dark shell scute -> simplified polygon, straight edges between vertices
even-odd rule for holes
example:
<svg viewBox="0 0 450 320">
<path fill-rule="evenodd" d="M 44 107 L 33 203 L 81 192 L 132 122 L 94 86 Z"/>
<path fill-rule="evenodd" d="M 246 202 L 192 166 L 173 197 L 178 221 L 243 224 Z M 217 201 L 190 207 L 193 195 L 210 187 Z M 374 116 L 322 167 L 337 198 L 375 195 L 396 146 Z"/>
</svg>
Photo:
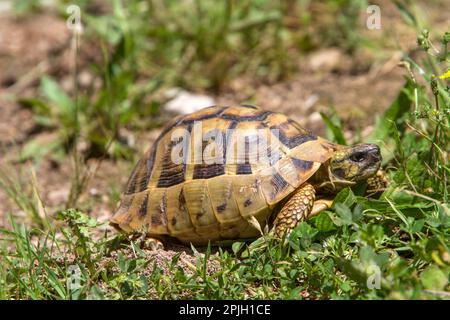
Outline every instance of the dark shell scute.
<svg viewBox="0 0 450 320">
<path fill-rule="evenodd" d="M 277 172 L 272 175 L 271 182 L 274 188 L 274 191 L 273 198 L 275 198 L 277 194 L 278 194 L 283 190 L 289 186 L 288 182 Z"/>
<path fill-rule="evenodd" d="M 193 179 L 207 179 L 218 176 L 223 175 L 225 172 L 225 166 L 222 164 L 199 164 L 195 165 L 194 170 Z"/>
<path fill-rule="evenodd" d="M 171 159 L 172 148 L 175 146 L 175 142 L 172 141 L 169 145 L 163 157 L 161 172 L 158 182 L 158 187 L 168 187 L 179 184 L 185 181 L 185 175 L 186 167 L 185 163 L 179 164 L 174 164 Z"/>
<path fill-rule="evenodd" d="M 273 129 L 278 130 L 279 135 L 279 139 L 281 143 L 290 149 L 292 149 L 308 141 L 310 141 L 317 140 L 317 136 L 314 135 L 310 133 L 301 133 L 297 135 L 290 137 L 289 137 L 285 134 L 283 130 L 279 130 L 279 126 L 274 126 L 269 129 L 275 130 Z"/>
<path fill-rule="evenodd" d="M 148 195 L 147 193 L 143 201 L 140 206 L 139 211 L 138 213 L 139 217 L 144 218 L 147 214 Z"/>
<path fill-rule="evenodd" d="M 126 195 L 136 193 L 142 192 L 143 191 L 147 188 L 148 184 L 147 176 L 148 172 L 143 161 L 144 160 L 139 160 L 132 173 L 127 184 L 127 187 L 125 193 Z"/>
<path fill-rule="evenodd" d="M 252 174 L 252 169 L 250 164 L 246 163 L 242 164 L 238 164 L 237 167 L 236 173 L 237 175 L 241 175 Z"/>
<path fill-rule="evenodd" d="M 247 116 L 241 116 L 230 114 L 225 114 L 221 115 L 222 118 L 226 120 L 231 120 L 243 122 L 244 121 L 262 121 L 266 119 L 272 112 L 268 111 L 262 111 L 264 112 L 257 113 L 253 115 Z"/>
<path fill-rule="evenodd" d="M 302 172 L 305 171 L 307 171 L 311 169 L 314 163 L 315 162 L 304 160 L 299 159 L 292 157 L 290 158 L 295 167 Z"/>
</svg>

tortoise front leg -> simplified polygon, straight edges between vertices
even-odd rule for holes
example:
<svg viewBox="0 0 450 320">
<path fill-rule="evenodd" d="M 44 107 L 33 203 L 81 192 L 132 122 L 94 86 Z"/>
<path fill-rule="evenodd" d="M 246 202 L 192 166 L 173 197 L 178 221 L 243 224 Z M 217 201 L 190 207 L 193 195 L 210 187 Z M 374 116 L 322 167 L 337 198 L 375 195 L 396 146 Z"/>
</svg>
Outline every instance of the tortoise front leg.
<svg viewBox="0 0 450 320">
<path fill-rule="evenodd" d="M 159 239 L 148 236 L 145 239 L 143 242 L 143 249 L 145 249 L 153 251 L 160 250 L 164 250 L 164 246 L 162 242 Z"/>
<path fill-rule="evenodd" d="M 314 205 L 309 216 L 307 217 L 309 218 L 316 215 L 321 212 L 330 208 L 331 208 L 333 201 L 333 199 L 327 199 L 323 198 L 325 199 L 319 199 L 314 202 Z"/>
<path fill-rule="evenodd" d="M 318 199 L 318 206 L 315 206 L 315 189 L 311 184 L 305 183 L 298 189 L 295 192 L 282 208 L 275 219 L 273 226 L 273 229 L 276 236 L 281 237 L 285 234 L 289 234 L 297 225 L 300 222 L 308 218 L 313 214 L 316 214 L 326 208 L 325 204 Z"/>
<path fill-rule="evenodd" d="M 367 196 L 372 196 L 377 194 L 381 194 L 386 188 L 388 185 L 389 181 L 386 174 L 383 170 L 380 169 L 375 175 L 367 180 L 367 184 L 366 193 Z"/>
</svg>

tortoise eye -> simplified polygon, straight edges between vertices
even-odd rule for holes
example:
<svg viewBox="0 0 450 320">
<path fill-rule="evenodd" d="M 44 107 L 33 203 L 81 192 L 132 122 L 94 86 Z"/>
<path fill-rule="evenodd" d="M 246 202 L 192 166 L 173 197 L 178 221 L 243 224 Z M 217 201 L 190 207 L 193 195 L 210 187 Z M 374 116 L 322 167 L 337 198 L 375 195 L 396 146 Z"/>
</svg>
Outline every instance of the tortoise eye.
<svg viewBox="0 0 450 320">
<path fill-rule="evenodd" d="M 356 153 L 350 156 L 350 160 L 354 162 L 361 162 L 365 160 L 366 158 L 366 154 L 361 152 L 357 152 L 359 153 Z"/>
</svg>

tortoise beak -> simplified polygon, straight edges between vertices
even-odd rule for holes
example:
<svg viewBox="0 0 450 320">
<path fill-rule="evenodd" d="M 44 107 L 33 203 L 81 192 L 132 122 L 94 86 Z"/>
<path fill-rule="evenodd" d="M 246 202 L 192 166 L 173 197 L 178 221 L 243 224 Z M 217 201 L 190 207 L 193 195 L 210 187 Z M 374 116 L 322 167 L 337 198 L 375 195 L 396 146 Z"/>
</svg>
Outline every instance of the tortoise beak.
<svg viewBox="0 0 450 320">
<path fill-rule="evenodd" d="M 365 144 L 367 152 L 369 158 L 371 158 L 374 163 L 379 162 L 381 162 L 382 159 L 380 149 L 378 145 L 372 144 Z"/>
<path fill-rule="evenodd" d="M 352 147 L 351 146 L 350 154 L 354 157 L 350 157 L 356 161 L 356 162 L 364 160 L 373 163 L 381 162 L 382 159 L 380 149 L 378 145 L 374 144 L 359 144 Z"/>
</svg>

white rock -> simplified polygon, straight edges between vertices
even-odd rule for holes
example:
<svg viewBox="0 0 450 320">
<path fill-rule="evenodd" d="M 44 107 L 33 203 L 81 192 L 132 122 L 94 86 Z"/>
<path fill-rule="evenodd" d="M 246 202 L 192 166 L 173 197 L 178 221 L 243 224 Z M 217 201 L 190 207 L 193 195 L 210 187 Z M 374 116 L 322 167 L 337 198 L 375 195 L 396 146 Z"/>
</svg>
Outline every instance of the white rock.
<svg viewBox="0 0 450 320">
<path fill-rule="evenodd" d="M 311 55 L 309 59 L 309 64 L 312 70 L 317 71 L 330 71 L 337 68 L 342 61 L 343 55 L 341 51 L 335 48 L 330 48 L 328 49 L 323 49 Z"/>
<path fill-rule="evenodd" d="M 9 13 L 12 9 L 12 1 L 0 1 L 0 13 L 5 13 L 3 12 Z"/>
<path fill-rule="evenodd" d="M 84 87 L 88 87 L 91 83 L 93 79 L 93 77 L 88 71 L 84 70 L 79 74 L 78 78 L 79 84 Z"/>
<path fill-rule="evenodd" d="M 317 123 L 322 121 L 322 117 L 319 112 L 315 111 L 317 112 L 313 112 L 309 117 L 309 120 L 311 124 Z"/>
<path fill-rule="evenodd" d="M 91 188 L 90 187 L 89 192 L 90 195 L 96 197 L 94 196 L 99 196 L 100 194 L 99 190 L 96 188 Z"/>
<path fill-rule="evenodd" d="M 191 93 L 178 88 L 174 88 L 169 90 L 165 95 L 169 98 L 173 98 L 168 102 L 166 103 L 165 108 L 168 111 L 175 112 L 181 114 L 188 114 L 199 110 L 206 107 L 213 106 L 215 103 L 214 99 L 208 96 L 204 95 L 200 95 Z"/>
</svg>

